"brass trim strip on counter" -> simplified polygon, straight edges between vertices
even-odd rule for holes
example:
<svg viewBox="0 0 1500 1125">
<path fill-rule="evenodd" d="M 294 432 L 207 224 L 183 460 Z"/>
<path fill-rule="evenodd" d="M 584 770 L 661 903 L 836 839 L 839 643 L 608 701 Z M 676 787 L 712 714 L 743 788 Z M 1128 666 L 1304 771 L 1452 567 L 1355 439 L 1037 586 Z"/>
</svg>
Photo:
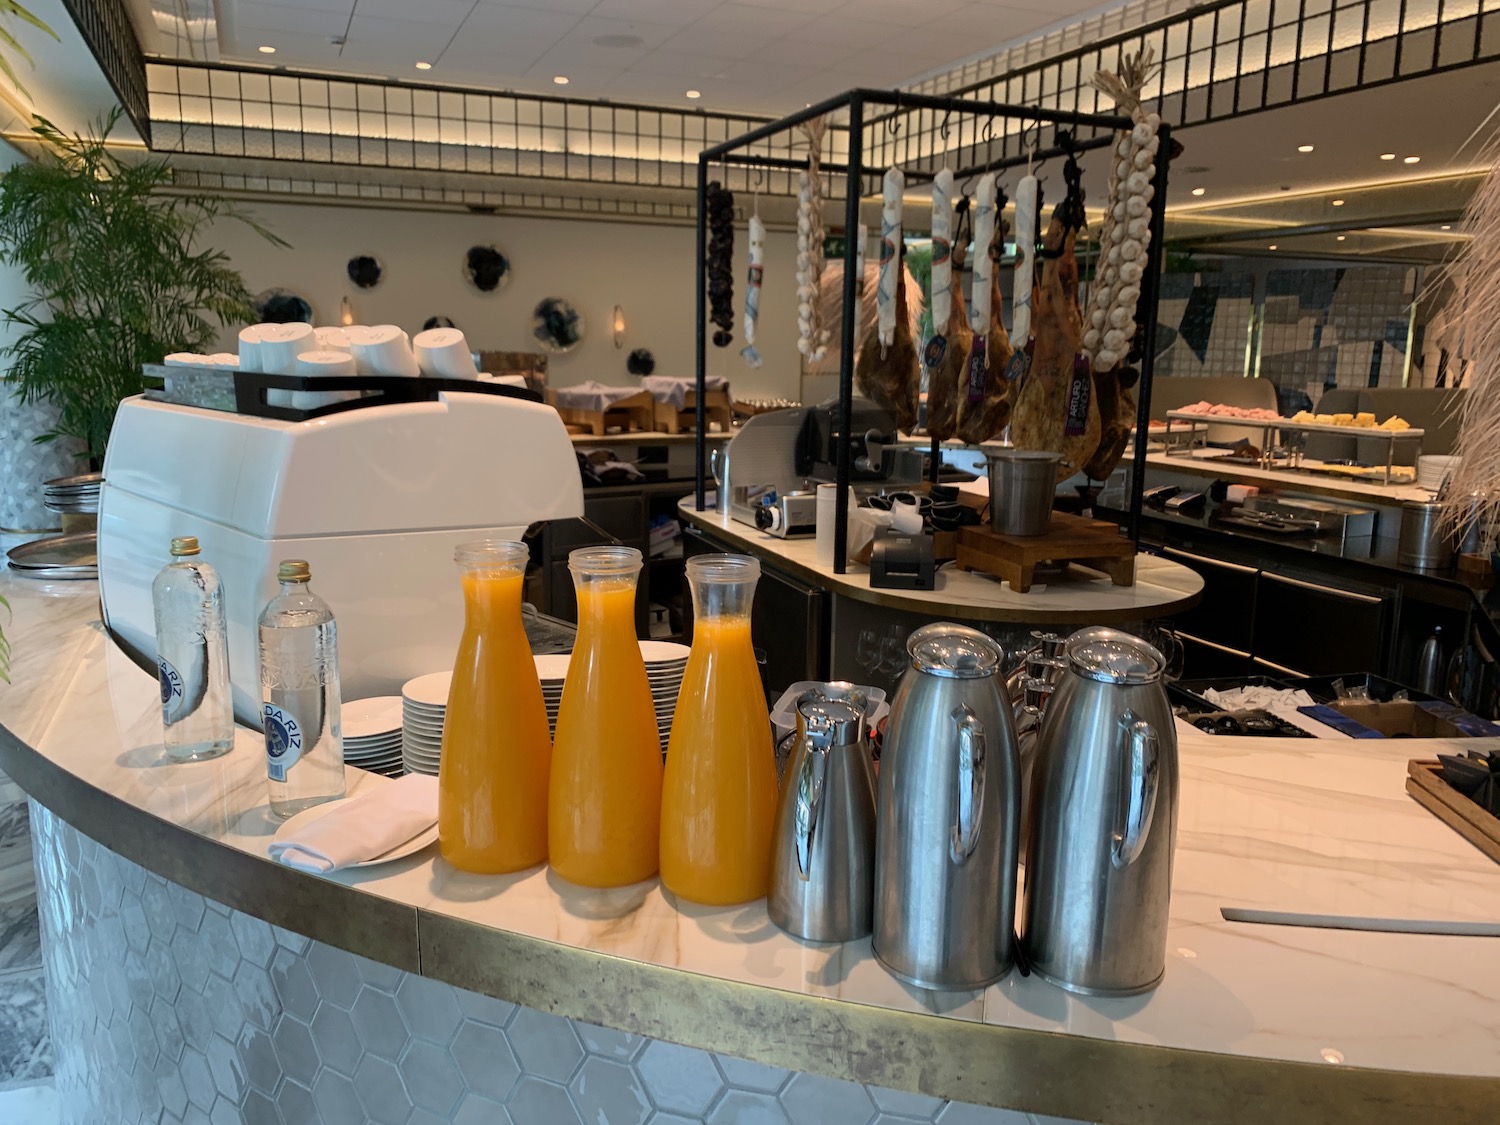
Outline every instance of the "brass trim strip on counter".
<svg viewBox="0 0 1500 1125">
<path fill-rule="evenodd" d="M 991 1025 L 779 990 L 637 961 L 515 933 L 405 905 L 284 867 L 181 828 L 81 780 L 0 727 L 0 767 L 37 801 L 109 850 L 194 892 L 308 937 L 404 970 L 543 1011 L 776 1066 L 960 1101 L 1121 1125 L 1264 1125 L 1367 1125 L 1440 1119 L 1455 1125 L 1491 1125 L 1500 1095 L 1500 1079 L 1366 1069 L 1166 1048 L 1073 1034 Z"/>
<path fill-rule="evenodd" d="M 1165 546 L 1160 549 L 1163 555 L 1184 559 L 1218 568 L 1252 575 L 1258 573 L 1258 568 L 1192 553 L 1177 547 Z"/>
<path fill-rule="evenodd" d="M 1360 593 L 1341 588 L 1288 577 L 1267 571 L 1261 570 L 1261 576 L 1268 580 L 1317 592 L 1369 604 L 1379 604 L 1384 600 L 1379 597 Z"/>
</svg>

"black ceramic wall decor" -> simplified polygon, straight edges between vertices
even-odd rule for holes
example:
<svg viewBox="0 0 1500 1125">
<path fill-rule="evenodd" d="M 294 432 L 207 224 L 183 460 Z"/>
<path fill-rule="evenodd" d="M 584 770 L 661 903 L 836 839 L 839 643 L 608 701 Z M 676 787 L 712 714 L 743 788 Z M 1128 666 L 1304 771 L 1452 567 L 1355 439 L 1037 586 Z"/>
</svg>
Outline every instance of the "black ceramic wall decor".
<svg viewBox="0 0 1500 1125">
<path fill-rule="evenodd" d="M 641 377 L 652 375 L 655 367 L 654 355 L 650 350 L 643 348 L 636 348 L 629 354 L 627 361 L 627 371 L 634 376 Z"/>
<path fill-rule="evenodd" d="M 350 281 L 360 289 L 372 289 L 379 284 L 383 276 L 383 266 L 379 259 L 372 255 L 358 255 L 349 259 L 346 269 Z"/>
<path fill-rule="evenodd" d="M 268 288 L 255 295 L 253 302 L 259 321 L 263 323 L 314 323 L 314 310 L 307 298 L 294 290 L 280 286 Z"/>
<path fill-rule="evenodd" d="M 428 318 L 423 324 L 422 330 L 424 331 L 436 328 L 457 328 L 453 320 L 446 316 L 440 315 L 436 315 Z"/>
<path fill-rule="evenodd" d="M 512 277 L 509 259 L 494 245 L 474 245 L 466 253 L 463 269 L 465 278 L 476 290 L 486 293 L 494 292 L 506 286 Z"/>
<path fill-rule="evenodd" d="M 548 351 L 558 353 L 567 352 L 579 344 L 583 338 L 585 330 L 585 320 L 572 303 L 563 298 L 548 297 L 538 302 L 533 312 L 531 325 L 534 338 Z"/>
</svg>

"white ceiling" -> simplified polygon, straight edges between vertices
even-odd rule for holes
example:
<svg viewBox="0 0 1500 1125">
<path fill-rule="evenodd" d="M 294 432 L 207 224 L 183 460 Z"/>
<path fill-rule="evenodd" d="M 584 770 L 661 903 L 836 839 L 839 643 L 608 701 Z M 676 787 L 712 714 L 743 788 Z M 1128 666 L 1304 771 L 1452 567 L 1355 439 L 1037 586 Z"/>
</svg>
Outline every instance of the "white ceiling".
<svg viewBox="0 0 1500 1125">
<path fill-rule="evenodd" d="M 219 48 L 222 61 L 297 67 L 485 88 L 779 114 L 858 85 L 889 88 L 1100 8 L 1100 0 L 304 0 L 278 3 L 265 0 L 219 0 Z M 186 58 L 189 47 L 157 35 L 147 48 Z M 702 100 L 686 99 L 687 89 L 701 90 Z M 418 60 L 433 63 L 431 71 L 415 70 Z M 570 78 L 566 88 L 553 83 L 556 74 Z M 262 45 L 276 47 L 274 56 L 259 52 Z"/>
</svg>

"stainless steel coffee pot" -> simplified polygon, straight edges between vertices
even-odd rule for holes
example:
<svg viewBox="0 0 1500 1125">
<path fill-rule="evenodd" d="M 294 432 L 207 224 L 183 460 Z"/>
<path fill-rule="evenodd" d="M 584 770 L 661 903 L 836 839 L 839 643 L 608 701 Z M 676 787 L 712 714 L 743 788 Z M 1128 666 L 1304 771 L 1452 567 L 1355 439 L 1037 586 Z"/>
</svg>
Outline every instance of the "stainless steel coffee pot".
<svg viewBox="0 0 1500 1125">
<path fill-rule="evenodd" d="M 868 935 L 872 929 L 874 856 L 876 825 L 874 777 L 865 731 L 865 713 L 853 698 L 831 701 L 810 693 L 798 702 L 796 739 L 782 783 L 775 820 L 768 911 L 772 921 L 786 932 L 813 941 L 848 941 Z"/>
<path fill-rule="evenodd" d="M 1002 652 L 984 633 L 953 623 L 937 623 L 914 631 L 906 644 L 911 663 L 895 695 L 886 733 L 878 781 L 874 953 L 896 977 L 918 986 L 947 989 L 977 989 L 1003 976 L 1012 964 L 1019 819 L 1018 761 L 1011 706 L 1001 674 Z"/>
<path fill-rule="evenodd" d="M 1164 971 L 1179 780 L 1174 718 L 1161 681 L 1165 660 L 1155 648 L 1131 635 L 1104 628 L 1088 628 L 1075 633 L 1067 642 L 1068 668 L 1046 706 L 1032 778 L 1023 910 L 1023 946 L 1034 969 L 1043 977 L 1071 991 L 1102 995 L 1129 995 L 1154 988 Z"/>
</svg>

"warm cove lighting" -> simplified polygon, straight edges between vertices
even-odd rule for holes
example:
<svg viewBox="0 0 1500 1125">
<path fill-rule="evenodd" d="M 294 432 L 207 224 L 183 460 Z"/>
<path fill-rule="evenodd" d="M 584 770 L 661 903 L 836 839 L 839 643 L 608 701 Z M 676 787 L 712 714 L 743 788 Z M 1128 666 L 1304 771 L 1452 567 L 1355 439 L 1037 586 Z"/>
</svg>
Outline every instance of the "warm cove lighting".
<svg viewBox="0 0 1500 1125">
<path fill-rule="evenodd" d="M 1205 195 L 1206 189 L 1202 187 L 1196 187 L 1190 190 L 1193 196 L 1200 196 Z"/>
<path fill-rule="evenodd" d="M 432 63 L 424 61 L 419 61 L 414 64 L 416 69 L 423 70 L 428 70 L 432 69 Z"/>
<path fill-rule="evenodd" d="M 268 45 L 262 45 L 258 47 L 258 52 L 265 54 L 272 54 L 276 53 L 276 47 Z"/>
<path fill-rule="evenodd" d="M 558 75 L 553 77 L 554 84 L 561 85 L 565 85 L 569 84 L 569 77 Z"/>
</svg>

